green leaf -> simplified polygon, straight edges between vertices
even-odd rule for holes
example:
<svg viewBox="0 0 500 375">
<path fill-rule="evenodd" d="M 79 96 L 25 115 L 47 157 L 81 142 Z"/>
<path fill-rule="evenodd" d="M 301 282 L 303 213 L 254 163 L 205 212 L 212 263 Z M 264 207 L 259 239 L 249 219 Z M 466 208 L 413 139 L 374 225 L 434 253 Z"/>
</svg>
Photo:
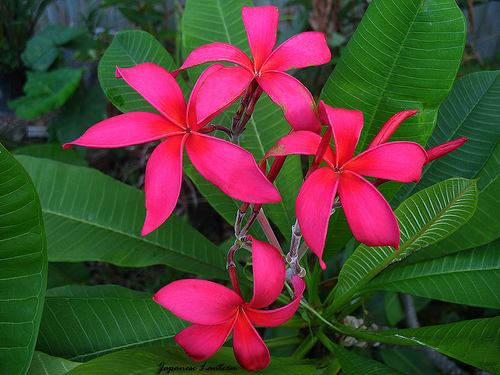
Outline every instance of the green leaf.
<svg viewBox="0 0 500 375">
<path fill-rule="evenodd" d="M 88 162 L 75 150 L 74 149 L 64 150 L 63 149 L 60 144 L 50 143 L 44 144 L 36 144 L 22 147 L 17 149 L 13 151 L 13 155 L 23 155 L 41 158 L 45 158 L 79 166 L 88 166 Z"/>
<path fill-rule="evenodd" d="M 48 289 L 66 285 L 71 284 L 85 284 L 89 282 L 90 278 L 90 273 L 89 269 L 85 263 L 53 262 L 49 262 L 48 267 L 48 280 L 47 287 Z"/>
<path fill-rule="evenodd" d="M 378 348 L 377 352 L 385 363 L 392 368 L 396 369 L 407 375 L 440 375 L 443 373 L 439 371 L 432 365 L 429 360 L 423 352 L 414 349 L 398 347 L 385 347 L 383 348 Z"/>
<path fill-rule="evenodd" d="M 8 103 L 8 107 L 15 110 L 19 117 L 33 119 L 43 114 L 47 114 L 63 105 L 70 96 L 74 93 L 80 82 L 82 70 L 69 68 L 60 68 L 49 73 L 33 72 L 27 72 L 28 81 L 24 88 L 25 96 Z"/>
<path fill-rule="evenodd" d="M 500 239 L 490 244 L 469 250 L 459 252 L 454 254 L 407 266 L 388 269 L 363 288 L 362 292 L 381 289 L 394 291 L 455 303 L 488 308 L 500 309 L 500 295 L 497 288 L 500 283 L 500 259 L 498 255 Z"/>
<path fill-rule="evenodd" d="M 232 348 L 223 347 L 213 356 L 202 362 L 191 361 L 180 347 L 152 347 L 126 350 L 97 358 L 80 366 L 67 373 L 68 375 L 91 374 L 119 375 L 132 373 L 137 374 L 150 374 L 165 373 L 178 375 L 199 372 L 211 375 L 230 374 L 255 374 L 255 372 L 242 369 L 235 359 Z M 259 370 L 258 374 L 265 374 L 316 375 L 316 366 L 312 365 L 307 361 L 284 358 L 271 357 L 270 365 L 265 370 Z"/>
<path fill-rule="evenodd" d="M 469 138 L 467 142 L 458 149 L 434 161 L 423 170 L 422 178 L 418 184 L 405 186 L 394 199 L 395 205 L 409 195 L 442 179 L 454 176 L 468 178 L 479 178 L 478 183 L 479 200 L 476 212 L 469 222 L 459 231 L 408 260 L 412 262 L 435 257 L 485 244 L 500 236 L 499 225 L 484 225 L 484 223 L 500 223 L 500 211 L 496 208 L 500 206 L 500 134 L 497 127 L 500 122 L 500 72 L 480 72 L 467 75 L 456 82 L 452 91 L 444 101 L 439 111 L 437 129 L 429 141 L 428 148 L 462 137 Z"/>
<path fill-rule="evenodd" d="M 0 303 L 0 374 L 24 374 L 27 370 L 34 350 L 41 317 L 47 279 L 47 247 L 41 205 L 35 186 L 26 171 L 8 151 L 0 143 Z"/>
<path fill-rule="evenodd" d="M 394 370 L 387 366 L 375 360 L 370 359 L 357 354 L 353 353 L 348 350 L 334 344 L 332 347 L 345 375 L 395 375 L 402 374 L 401 372 Z"/>
<path fill-rule="evenodd" d="M 105 119 L 106 113 L 107 102 L 102 90 L 98 85 L 94 85 L 85 90 L 77 90 L 73 96 L 68 100 L 63 110 L 56 115 L 50 122 L 48 126 L 48 131 L 55 140 L 62 144 L 71 142 L 79 137 L 92 126 Z"/>
<path fill-rule="evenodd" d="M 144 194 L 143 192 L 92 169 L 68 165 L 46 159 L 38 159 L 26 156 L 19 156 L 21 161 L 31 174 L 39 192 L 45 219 L 50 261 L 66 262 L 97 261 L 109 262 L 119 266 L 140 267 L 157 264 L 165 264 L 183 271 L 216 278 L 227 279 L 224 255 L 215 245 L 174 214 L 159 228 L 152 233 L 143 237 L 139 235 L 145 219 Z"/>
<path fill-rule="evenodd" d="M 365 284 L 386 267 L 392 263 L 402 260 L 411 253 L 429 245 L 450 234 L 466 222 L 472 215 L 475 209 L 477 200 L 477 190 L 476 181 L 461 179 L 451 179 L 432 186 L 408 198 L 395 212 L 399 225 L 401 236 L 401 243 L 398 251 L 390 246 L 380 247 L 369 247 L 363 244 L 358 247 L 344 265 L 339 275 L 339 281 L 336 287 L 335 299 L 328 311 L 335 311 L 339 308 L 361 289 Z"/>
<path fill-rule="evenodd" d="M 73 362 L 62 358 L 54 357 L 39 351 L 35 351 L 30 366 L 28 370 L 27 375 L 65 375 L 69 371 L 78 366 L 82 363 Z"/>
<path fill-rule="evenodd" d="M 403 110 L 418 109 L 419 113 L 403 122 L 391 138 L 391 141 L 414 141 L 424 145 L 434 129 L 439 105 L 451 89 L 463 55 L 466 32 L 466 26 L 463 14 L 454 0 L 372 0 L 363 18 L 342 54 L 339 61 L 324 87 L 320 98 L 331 106 L 363 111 L 364 125 L 356 153 L 363 151 L 386 121 L 394 114 Z M 326 261 L 352 237 L 342 212 L 338 211 L 332 218 L 329 226 L 331 230 L 324 257 Z M 389 195 L 389 200 L 401 185 L 396 183 Z"/>
<path fill-rule="evenodd" d="M 127 84 L 125 80 L 116 78 L 115 75 L 116 67 L 125 68 L 129 68 L 144 62 L 150 62 L 161 66 L 171 72 L 173 70 L 177 68 L 171 56 L 159 42 L 150 34 L 144 31 L 138 30 L 127 30 L 116 34 L 113 41 L 104 54 L 99 64 L 98 71 L 98 75 L 101 86 L 110 101 L 122 112 L 146 111 L 153 112 L 157 112 L 144 98 Z M 185 93 L 185 85 L 181 87 Z M 179 78 L 177 81 L 182 82 Z"/>
<path fill-rule="evenodd" d="M 25 51 L 21 55 L 23 61 L 26 66 L 38 71 L 47 71 L 57 58 L 59 54 L 57 47 L 65 44 L 75 39 L 85 33 L 83 29 L 61 25 L 48 25 L 43 31 L 36 35 L 28 41 Z"/>
<path fill-rule="evenodd" d="M 130 290 L 116 285 L 80 286 L 75 285 L 52 289 L 48 289 L 36 349 L 51 355 L 75 361 L 87 361 L 91 359 L 114 351 L 141 346 L 168 345 L 175 345 L 173 337 L 188 324 L 157 303 L 152 298 L 152 294 Z"/>
<path fill-rule="evenodd" d="M 492 373 L 497 373 L 500 368 L 500 363 L 498 360 L 498 353 L 500 353 L 500 341 L 497 339 L 500 331 L 500 317 L 477 319 L 442 325 L 431 326 L 412 329 L 405 329 L 382 331 L 377 331 L 373 332 L 378 336 L 385 337 L 393 337 L 398 340 L 407 339 L 408 341 L 407 345 L 422 345 L 433 349 L 439 352 L 466 363 Z"/>
</svg>

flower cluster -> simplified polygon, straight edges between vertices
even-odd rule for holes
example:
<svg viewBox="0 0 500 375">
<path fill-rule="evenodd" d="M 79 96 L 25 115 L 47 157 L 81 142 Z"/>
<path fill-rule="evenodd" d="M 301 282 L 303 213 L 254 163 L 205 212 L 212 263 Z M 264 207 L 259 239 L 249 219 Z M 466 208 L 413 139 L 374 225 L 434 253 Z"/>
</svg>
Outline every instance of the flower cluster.
<svg viewBox="0 0 500 375">
<path fill-rule="evenodd" d="M 171 73 L 153 63 L 143 63 L 131 68 L 116 68 L 116 77 L 123 79 L 159 112 L 126 113 L 100 122 L 75 141 L 64 145 L 66 149 L 74 145 L 105 148 L 120 147 L 157 140 L 161 140 L 147 163 L 145 185 L 147 214 L 141 234 L 146 235 L 159 227 L 173 212 L 181 190 L 183 153 L 184 149 L 195 168 L 209 181 L 231 197 L 243 202 L 241 216 L 251 203 L 256 217 L 262 204 L 280 201 L 281 197 L 273 182 L 286 157 L 293 154 L 315 156 L 297 197 L 295 232 L 303 235 L 305 243 L 318 256 L 322 269 L 327 268 L 322 258 L 330 216 L 336 207 L 342 207 L 355 239 L 370 246 L 399 246 L 400 238 L 398 223 L 391 208 L 376 186 L 388 180 L 404 182 L 419 181 L 423 167 L 431 160 L 463 144 L 464 138 L 427 151 L 415 142 L 386 142 L 401 122 L 418 112 L 414 110 L 401 111 L 389 119 L 365 151 L 354 156 L 363 126 L 363 114 L 359 111 L 332 107 L 321 101 L 317 107 L 310 92 L 295 78 L 284 71 L 327 63 L 331 57 L 324 34 L 316 32 L 305 32 L 291 38 L 275 49 L 279 13 L 275 6 L 259 7 L 243 7 L 242 14 L 251 53 L 251 59 L 235 46 L 224 43 L 215 43 L 199 47 L 192 52 L 181 67 Z M 268 327 L 281 324 L 289 320 L 298 308 L 305 286 L 289 259 L 291 274 L 286 278 L 286 266 L 278 245 L 274 246 L 246 235 L 251 219 L 242 231 L 240 216 L 235 226 L 236 241 L 228 256 L 228 269 L 234 290 L 210 281 L 198 280 L 180 280 L 167 285 L 154 296 L 154 300 L 180 317 L 195 324 L 177 333 L 175 340 L 193 360 L 203 361 L 213 355 L 233 332 L 233 345 L 236 358 L 243 368 L 254 370 L 265 368 L 269 362 L 269 352 L 253 325 Z M 250 153 L 239 146 L 238 140 L 262 92 L 266 93 L 282 110 L 292 129 L 269 150 L 259 166 Z M 251 249 L 254 287 L 252 300 L 246 303 L 239 288 L 233 259 L 234 251 L 242 247 Z M 197 80 L 187 104 L 175 78 L 181 70 L 206 62 L 229 61 L 237 66 L 210 65 Z M 230 129 L 208 123 L 239 98 L 242 102 Z M 281 293 L 286 282 L 294 288 L 292 303 L 275 310 L 261 310 L 273 303 Z M 209 135 L 213 130 L 223 130 L 229 137 L 229 142 Z M 292 241 L 290 259 L 297 260 L 298 241 Z M 265 173 L 266 160 L 271 157 L 276 158 L 268 177 Z M 373 182 L 362 176 L 377 178 Z"/>
</svg>

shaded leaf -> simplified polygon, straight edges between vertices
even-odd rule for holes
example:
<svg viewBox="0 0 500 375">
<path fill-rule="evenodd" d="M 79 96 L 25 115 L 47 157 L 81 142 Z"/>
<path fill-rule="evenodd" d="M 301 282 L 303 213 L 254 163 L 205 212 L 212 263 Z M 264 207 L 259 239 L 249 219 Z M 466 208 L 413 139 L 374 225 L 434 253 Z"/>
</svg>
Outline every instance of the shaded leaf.
<svg viewBox="0 0 500 375">
<path fill-rule="evenodd" d="M 102 90 L 98 85 L 94 85 L 85 90 L 77 90 L 73 96 L 67 102 L 63 110 L 56 115 L 50 122 L 48 126 L 48 131 L 55 140 L 61 144 L 72 142 L 79 137 L 89 128 L 105 118 L 106 112 L 107 102 Z"/>
<path fill-rule="evenodd" d="M 210 277 L 227 278 L 223 253 L 211 242 L 174 214 L 158 229 L 146 236 L 139 236 L 145 217 L 144 196 L 143 192 L 92 169 L 68 165 L 46 159 L 38 159 L 27 156 L 19 156 L 21 161 L 31 174 L 40 194 L 46 227 L 50 261 L 69 262 L 77 262 L 94 260 L 112 263 L 119 266 L 140 267 L 156 264 L 165 264 L 180 270 Z"/>
<path fill-rule="evenodd" d="M 24 88 L 25 96 L 8 103 L 8 106 L 16 111 L 17 115 L 22 118 L 33 119 L 43 114 L 47 114 L 63 105 L 66 101 L 76 90 L 80 82 L 82 70 L 69 68 L 60 68 L 47 73 L 31 72 L 27 72 L 28 80 Z"/>
<path fill-rule="evenodd" d="M 24 374 L 27 370 L 34 350 L 41 317 L 47 279 L 47 247 L 41 205 L 35 186 L 22 165 L 0 144 L 0 304 L 0 374 Z"/>
<path fill-rule="evenodd" d="M 343 305 L 377 274 L 390 264 L 401 260 L 410 254 L 437 241 L 453 232 L 466 222 L 472 215 L 475 209 L 477 201 L 477 190 L 476 181 L 461 179 L 450 179 L 425 189 L 405 200 L 395 212 L 399 225 L 401 236 L 401 243 L 398 251 L 390 246 L 380 247 L 369 247 L 363 244 L 358 247 L 344 265 L 339 275 L 339 281 L 336 287 L 335 299 L 329 311 L 334 311 Z"/>
<path fill-rule="evenodd" d="M 75 361 L 87 361 L 91 359 L 114 351 L 141 346 L 168 345 L 174 345 L 173 337 L 188 324 L 152 300 L 152 294 L 134 291 L 114 285 L 100 285 L 98 286 L 68 286 L 48 290 L 37 343 L 37 349 L 51 355 Z"/>
<path fill-rule="evenodd" d="M 334 344 L 332 347 L 345 375 L 393 375 L 402 374 L 402 373 L 387 366 L 375 360 L 361 356 Z"/>
<path fill-rule="evenodd" d="M 63 150 L 60 144 L 52 143 L 48 143 L 44 144 L 37 144 L 25 146 L 14 150 L 12 155 L 23 155 L 41 158 L 45 158 L 70 164 L 81 166 L 88 166 L 88 163 L 75 149 Z"/>
<path fill-rule="evenodd" d="M 69 371 L 74 368 L 80 365 L 82 363 L 73 362 L 62 358 L 54 357 L 39 351 L 35 351 L 30 366 L 28 370 L 27 375 L 65 375 Z"/>
<path fill-rule="evenodd" d="M 363 288 L 363 292 L 382 289 L 394 291 L 455 303 L 488 308 L 500 309 L 500 296 L 498 292 L 498 285 L 500 285 L 500 259 L 498 255 L 500 239 L 488 245 L 415 264 L 388 269 Z"/>
<path fill-rule="evenodd" d="M 494 373 L 498 372 L 499 367 L 498 354 L 500 351 L 500 342 L 498 338 L 500 331 L 500 317 L 477 319 L 442 325 L 431 326 L 412 329 L 404 329 L 384 331 L 376 331 L 375 335 L 386 337 L 393 337 L 398 340 L 407 339 L 408 341 L 407 345 L 423 345 L 456 359 L 489 372 Z"/>
<path fill-rule="evenodd" d="M 71 370 L 68 375 L 104 373 L 108 375 L 118 375 L 131 373 L 140 374 L 167 373 L 176 375 L 202 371 L 205 374 L 217 375 L 224 374 L 255 374 L 255 372 L 242 369 L 235 359 L 232 348 L 223 347 L 213 356 L 207 360 L 202 362 L 191 361 L 180 347 L 153 347 L 127 350 L 100 357 Z M 258 372 L 260 374 L 267 374 L 316 375 L 316 366 L 310 364 L 305 360 L 295 360 L 291 358 L 282 358 L 272 357 L 269 366 L 265 369 Z"/>
</svg>

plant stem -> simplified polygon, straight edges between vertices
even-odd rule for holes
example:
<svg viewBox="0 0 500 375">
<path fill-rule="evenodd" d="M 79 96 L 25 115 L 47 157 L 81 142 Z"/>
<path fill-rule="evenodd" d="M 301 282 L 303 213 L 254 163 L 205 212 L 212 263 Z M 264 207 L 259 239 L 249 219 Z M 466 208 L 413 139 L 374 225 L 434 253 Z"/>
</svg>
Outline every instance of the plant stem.
<svg viewBox="0 0 500 375">
<path fill-rule="evenodd" d="M 296 335 L 290 335 L 292 336 L 281 337 L 264 340 L 266 346 L 270 349 L 283 347 L 295 345 L 299 345 L 302 341 L 302 339 Z"/>
<path fill-rule="evenodd" d="M 318 338 L 309 334 L 302 342 L 296 350 L 292 356 L 296 359 L 300 359 L 304 358 L 313 347 L 316 343 L 318 340 Z"/>
</svg>

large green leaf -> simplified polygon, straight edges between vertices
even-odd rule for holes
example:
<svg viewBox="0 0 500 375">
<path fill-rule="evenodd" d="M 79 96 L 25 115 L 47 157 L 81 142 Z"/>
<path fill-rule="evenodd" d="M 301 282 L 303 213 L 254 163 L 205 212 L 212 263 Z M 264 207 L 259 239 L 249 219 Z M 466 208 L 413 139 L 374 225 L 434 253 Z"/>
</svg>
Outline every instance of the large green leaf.
<svg viewBox="0 0 500 375">
<path fill-rule="evenodd" d="M 408 198 L 395 212 L 399 225 L 401 236 L 401 243 L 398 251 L 391 246 L 379 247 L 369 247 L 363 244 L 358 247 L 345 263 L 340 273 L 333 304 L 329 307 L 329 312 L 334 312 L 356 294 L 365 284 L 386 267 L 392 263 L 402 260 L 411 253 L 429 245 L 450 234 L 466 222 L 472 215 L 475 209 L 477 201 L 477 190 L 476 181 L 461 179 L 451 179 L 434 185 Z"/>
<path fill-rule="evenodd" d="M 404 345 L 421 345 L 429 347 L 439 352 L 466 363 L 492 373 L 497 373 L 500 369 L 498 358 L 500 351 L 500 342 L 498 338 L 500 334 L 500 317 L 477 319 L 442 325 L 431 326 L 412 329 L 405 329 L 371 332 L 382 339 L 383 338 L 393 337 L 399 343 L 404 343 L 400 340 L 405 338 L 408 342 Z"/>
<path fill-rule="evenodd" d="M 8 103 L 9 107 L 15 110 L 19 117 L 33 119 L 43 114 L 47 114 L 63 105 L 75 91 L 79 85 L 82 73 L 82 69 L 60 68 L 49 73 L 27 72 L 28 81 L 24 88 L 25 96 Z"/>
<path fill-rule="evenodd" d="M 177 68 L 171 56 L 159 42 L 150 34 L 144 31 L 138 30 L 127 30 L 117 34 L 103 56 L 99 64 L 98 71 L 99 80 L 103 90 L 111 102 L 119 109 L 123 112 L 146 111 L 155 112 L 156 110 L 139 94 L 122 79 L 115 78 L 116 67 L 125 68 L 129 68 L 144 62 L 150 62 L 161 66 L 169 71 L 171 71 Z"/>
<path fill-rule="evenodd" d="M 0 307 L 0 374 L 24 374 L 27 370 L 34 350 L 41 317 L 47 279 L 47 247 L 41 205 L 35 186 L 26 171 L 12 155 L 0 144 Z"/>
<path fill-rule="evenodd" d="M 143 192 L 92 169 L 69 165 L 46 159 L 40 159 L 20 155 L 19 159 L 31 174 L 40 194 L 46 227 L 50 261 L 75 262 L 94 260 L 108 262 L 121 266 L 139 267 L 157 264 L 165 264 L 180 270 L 210 277 L 227 278 L 223 253 L 211 242 L 174 214 L 159 228 L 152 233 L 142 238 L 139 234 L 145 218 L 144 196 Z"/>
<path fill-rule="evenodd" d="M 251 2 L 245 0 L 215 1 L 188 0 L 182 23 L 184 50 L 188 53 L 198 47 L 209 43 L 220 42 L 232 44 L 249 54 L 249 47 L 246 32 L 244 28 L 241 16 L 241 10 L 243 5 L 252 6 Z M 241 146 L 251 152 L 257 160 L 261 159 L 270 148 L 282 137 L 288 134 L 291 128 L 285 119 L 280 108 L 275 104 L 264 94 L 259 100 L 241 138 Z M 265 206 L 266 215 L 276 224 L 286 238 L 290 238 L 291 228 L 295 221 L 295 200 L 301 185 L 303 176 L 299 157 L 292 157 L 287 160 L 276 181 L 276 185 L 282 197 L 282 202 Z M 242 203 L 229 198 L 202 178 L 189 163 L 185 163 L 185 172 L 194 182 L 201 193 L 207 200 L 228 222 L 233 223 L 236 215 L 236 211 Z M 212 122 L 230 127 L 232 117 L 237 109 L 237 105 L 233 105 Z M 194 81 L 205 66 L 188 69 L 190 78 Z M 205 16 L 210 13 L 210 17 Z"/>
<path fill-rule="evenodd" d="M 174 375 L 183 375 L 195 372 L 212 375 L 229 374 L 255 374 L 255 372 L 242 369 L 235 359 L 232 348 L 223 347 L 213 356 L 202 362 L 191 361 L 180 347 L 152 347 L 145 348 L 125 350 L 98 358 L 77 367 L 68 373 L 68 375 L 91 374 L 119 375 L 126 374 L 155 374 L 166 373 Z M 269 366 L 265 369 L 258 372 L 260 374 L 275 374 L 280 375 L 284 373 L 291 375 L 316 375 L 316 366 L 310 364 L 305 360 L 297 360 L 290 358 L 280 358 L 272 357 Z"/>
<path fill-rule="evenodd" d="M 402 110 L 419 109 L 418 114 L 404 121 L 391 138 L 391 141 L 399 140 L 420 142 L 424 146 L 435 127 L 438 107 L 451 89 L 462 58 L 465 40 L 466 28 L 464 17 L 455 0 L 372 0 L 359 26 L 343 52 L 337 65 L 325 86 L 320 98 L 332 106 L 363 111 L 364 126 L 357 148 L 357 153 L 363 150 L 386 121 L 394 114 Z M 331 217 L 329 238 L 325 248 L 325 261 L 338 251 L 352 236 L 347 226 L 343 212 L 340 210 Z M 381 190 L 389 190 L 386 195 L 390 200 L 402 184 L 393 184 L 391 188 L 384 186 Z"/>
<path fill-rule="evenodd" d="M 51 355 L 75 361 L 87 361 L 91 359 L 114 351 L 141 346 L 167 345 L 175 345 L 173 337 L 188 324 L 157 303 L 152 298 L 152 294 L 134 291 L 114 285 L 101 285 L 97 286 L 68 286 L 48 290 L 45 302 L 36 349 Z"/>
<path fill-rule="evenodd" d="M 354 353 L 337 345 L 333 345 L 332 347 L 345 375 L 397 375 L 402 373 L 391 368 L 375 360 L 370 359 Z"/>
<path fill-rule="evenodd" d="M 454 176 L 468 178 L 479 178 L 478 183 L 479 198 L 477 210 L 472 219 L 460 230 L 439 243 L 431 246 L 423 251 L 408 258 L 408 263 L 486 244 L 500 236 L 500 212 L 497 208 L 500 204 L 500 133 L 497 128 L 500 121 L 500 72 L 477 72 L 464 77 L 457 81 L 448 97 L 444 100 L 439 112 L 436 130 L 428 142 L 429 148 L 460 137 L 468 137 L 468 141 L 458 149 L 436 160 L 423 170 L 422 178 L 418 184 L 404 186 L 392 202 L 396 204 L 409 195 L 445 178 Z"/>
<path fill-rule="evenodd" d="M 241 15 L 241 10 L 243 6 L 252 6 L 251 0 L 187 0 L 185 9 L 182 20 L 183 45 L 186 56 L 196 48 L 202 45 L 217 42 L 227 43 L 235 46 L 240 49 L 248 55 L 250 54 L 250 50 Z M 203 67 L 199 68 L 192 68 L 188 71 L 192 80 L 196 79 L 202 71 Z"/>
<path fill-rule="evenodd" d="M 454 254 L 407 266 L 388 269 L 381 274 L 363 288 L 362 292 L 381 289 L 395 291 L 455 303 L 488 308 L 500 309 L 500 294 L 497 289 L 500 284 L 500 257 L 498 257 L 499 239 L 491 244 L 469 250 L 459 252 Z"/>
<path fill-rule="evenodd" d="M 28 371 L 26 375 L 65 375 L 69 371 L 78 366 L 82 363 L 74 362 L 70 361 L 62 358 L 54 357 L 39 351 L 35 351 Z"/>
</svg>

